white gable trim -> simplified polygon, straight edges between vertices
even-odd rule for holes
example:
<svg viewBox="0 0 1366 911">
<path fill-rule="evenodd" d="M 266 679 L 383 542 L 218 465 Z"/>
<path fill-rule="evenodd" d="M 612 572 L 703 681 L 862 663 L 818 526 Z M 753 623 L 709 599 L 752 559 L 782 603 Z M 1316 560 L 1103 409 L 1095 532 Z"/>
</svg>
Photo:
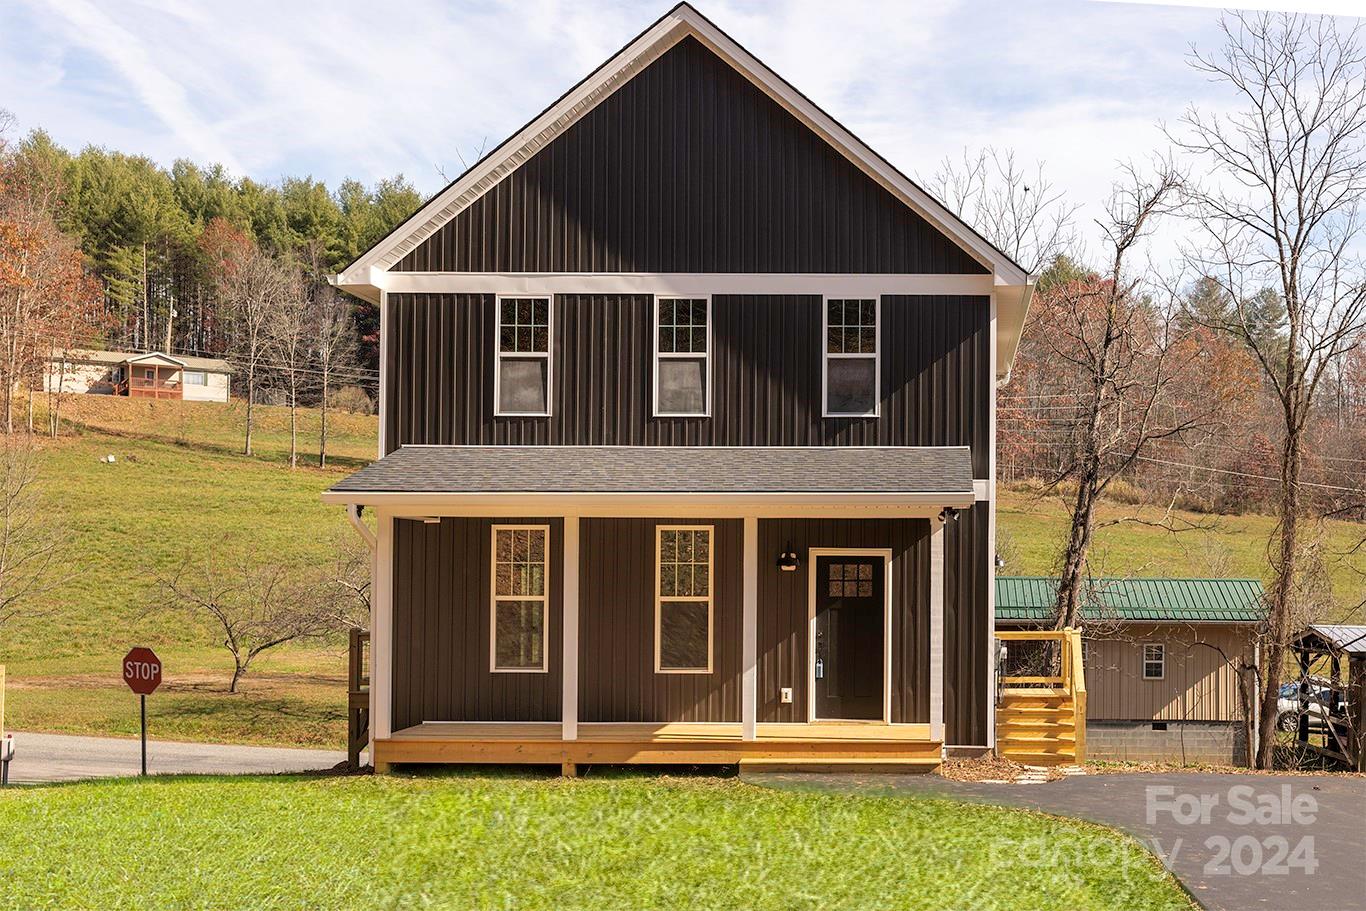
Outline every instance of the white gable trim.
<svg viewBox="0 0 1366 911">
<path fill-rule="evenodd" d="M 186 367 L 185 362 L 168 355 L 153 352 L 130 357 L 126 359 L 126 363 L 132 364 L 145 363 L 155 361 L 167 366 Z"/>
<path fill-rule="evenodd" d="M 1029 275 L 927 193 L 690 6 L 682 2 L 496 150 L 475 165 L 336 277 L 335 284 L 371 301 L 377 299 L 375 274 L 390 268 L 488 190 L 530 158 L 609 95 L 685 37 L 694 36 L 892 193 L 985 266 L 1005 285 L 1029 285 Z"/>
</svg>

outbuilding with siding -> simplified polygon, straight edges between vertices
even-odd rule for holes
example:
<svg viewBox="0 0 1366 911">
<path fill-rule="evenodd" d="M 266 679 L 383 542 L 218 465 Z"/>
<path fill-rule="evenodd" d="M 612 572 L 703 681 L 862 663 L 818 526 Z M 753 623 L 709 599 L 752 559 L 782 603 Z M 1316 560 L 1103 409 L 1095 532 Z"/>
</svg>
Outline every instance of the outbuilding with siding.
<svg viewBox="0 0 1366 911">
<path fill-rule="evenodd" d="M 1256 625 L 1266 618 L 1262 583 L 1251 579 L 1102 578 L 1093 581 L 1083 612 L 1085 678 L 1088 692 L 1087 740 L 1090 759 L 1246 763 L 1249 727 L 1245 705 L 1257 705 L 1240 693 L 1240 687 L 1255 687 L 1254 676 L 1244 669 L 1256 663 Z M 1057 578 L 997 576 L 995 610 L 997 628 L 1024 628 L 1052 624 Z"/>
</svg>

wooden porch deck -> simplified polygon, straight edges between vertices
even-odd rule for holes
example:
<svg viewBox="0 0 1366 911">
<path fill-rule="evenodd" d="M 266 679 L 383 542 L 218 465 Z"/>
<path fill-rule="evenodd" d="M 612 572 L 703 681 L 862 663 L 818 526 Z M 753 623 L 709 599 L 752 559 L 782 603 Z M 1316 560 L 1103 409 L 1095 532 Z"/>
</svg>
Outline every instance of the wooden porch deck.
<svg viewBox="0 0 1366 911">
<path fill-rule="evenodd" d="M 559 764 L 566 774 L 574 774 L 580 764 L 740 764 L 742 768 L 771 770 L 839 768 L 845 770 L 916 771 L 933 769 L 941 762 L 942 744 L 929 739 L 929 725 L 837 722 L 806 724 L 758 724 L 755 741 L 743 741 L 741 724 L 716 723 L 685 724 L 579 723 L 577 740 L 563 741 L 559 722 L 429 722 L 400 730 L 375 744 L 375 768 L 381 771 L 393 763 Z"/>
</svg>

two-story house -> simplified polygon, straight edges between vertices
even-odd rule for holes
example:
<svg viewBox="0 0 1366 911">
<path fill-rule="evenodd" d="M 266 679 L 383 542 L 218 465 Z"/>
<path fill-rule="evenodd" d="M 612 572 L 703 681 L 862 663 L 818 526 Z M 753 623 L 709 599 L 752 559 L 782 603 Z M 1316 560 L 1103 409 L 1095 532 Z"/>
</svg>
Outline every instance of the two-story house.
<svg viewBox="0 0 1366 911">
<path fill-rule="evenodd" d="M 993 736 L 994 389 L 1011 364 L 1031 292 L 1031 276 L 690 6 L 680 4 L 456 180 L 336 278 L 337 285 L 381 308 L 381 458 L 324 493 L 326 502 L 344 504 L 375 549 L 371 675 L 371 754 L 378 770 L 396 762 L 596 762 L 935 765 L 948 747 L 988 747 Z M 376 531 L 357 517 L 372 510 Z"/>
</svg>

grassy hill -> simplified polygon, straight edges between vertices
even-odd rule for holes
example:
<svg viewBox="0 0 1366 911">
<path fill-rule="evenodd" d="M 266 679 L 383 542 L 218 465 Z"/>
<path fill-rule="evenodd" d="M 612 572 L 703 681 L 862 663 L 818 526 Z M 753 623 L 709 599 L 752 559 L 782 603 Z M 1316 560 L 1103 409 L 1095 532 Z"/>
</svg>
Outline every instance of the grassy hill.
<svg viewBox="0 0 1366 911">
<path fill-rule="evenodd" d="M 62 439 L 44 444 L 42 475 L 44 501 L 64 533 L 69 581 L 42 601 L 39 612 L 0 629 L 0 661 L 9 671 L 8 726 L 15 729 L 127 734 L 136 732 L 136 701 L 117 678 L 119 659 L 133 643 L 153 646 L 166 664 L 166 683 L 148 703 L 153 737 L 341 746 L 344 734 L 344 648 L 341 641 L 280 649 L 259 660 L 238 695 L 225 693 L 231 662 L 210 625 L 164 606 L 157 579 L 172 572 L 188 556 L 256 550 L 277 559 L 327 565 L 335 556 L 338 541 L 352 534 L 339 509 L 321 505 L 317 494 L 336 479 L 374 457 L 376 418 L 342 414 L 334 415 L 330 468 L 287 468 L 287 409 L 260 408 L 255 457 L 241 456 L 242 406 L 73 397 L 62 408 L 70 423 Z M 1264 547 L 1274 524 L 1267 516 L 1182 516 L 1213 527 L 1175 535 L 1141 524 L 1116 524 L 1098 532 L 1097 558 L 1105 573 L 1180 576 L 1227 575 L 1265 577 Z M 998 523 L 1007 574 L 1050 573 L 1066 522 L 1060 502 L 1025 490 L 1002 490 Z M 1361 597 L 1366 553 L 1338 565 L 1330 573 L 1339 610 Z M 1338 522 L 1328 526 L 1329 547 L 1346 551 L 1363 529 Z M 305 453 L 316 453 L 317 413 L 303 411 L 300 444 Z M 1131 508 L 1112 503 L 1103 509 L 1104 520 L 1131 514 Z"/>
</svg>

